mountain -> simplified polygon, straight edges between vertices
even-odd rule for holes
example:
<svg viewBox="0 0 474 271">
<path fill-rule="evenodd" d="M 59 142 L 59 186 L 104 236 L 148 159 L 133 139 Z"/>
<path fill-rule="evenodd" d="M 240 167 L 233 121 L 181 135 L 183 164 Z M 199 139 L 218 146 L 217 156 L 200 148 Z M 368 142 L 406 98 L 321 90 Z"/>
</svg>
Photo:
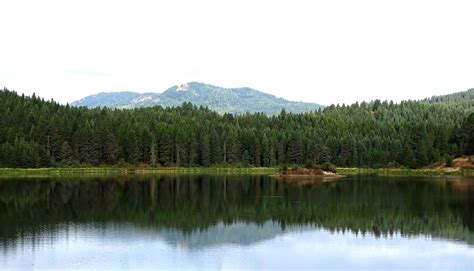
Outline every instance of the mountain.
<svg viewBox="0 0 474 271">
<path fill-rule="evenodd" d="M 102 106 L 117 108 L 124 108 L 147 107 L 159 105 L 164 107 L 179 106 L 185 102 L 190 102 L 198 106 L 202 105 L 207 107 L 220 113 L 230 113 L 239 114 L 261 112 L 271 115 L 279 114 L 283 108 L 287 111 L 296 113 L 312 111 L 323 107 L 322 105 L 311 103 L 289 101 L 272 95 L 261 92 L 251 88 L 224 88 L 206 84 L 193 82 L 178 86 L 174 86 L 161 93 L 113 92 L 101 93 L 94 95 L 88 96 L 71 104 L 74 106 L 84 106 L 92 108 Z"/>
<path fill-rule="evenodd" d="M 172 246 L 185 246 L 192 249 L 196 249 L 216 246 L 220 245 L 229 244 L 244 246 L 249 246 L 262 241 L 270 240 L 287 233 L 300 232 L 316 229 L 309 226 L 291 225 L 282 228 L 281 224 L 273 221 L 267 221 L 263 223 L 246 222 L 220 223 L 196 231 L 186 232 L 178 229 L 168 228 L 160 229 L 158 233 L 160 237 Z"/>
<path fill-rule="evenodd" d="M 119 107 L 126 104 L 143 94 L 132 92 L 104 92 L 97 94 L 88 96 L 78 101 L 72 103 L 72 105 L 85 106 L 93 108 L 101 106 L 110 107 Z"/>
</svg>

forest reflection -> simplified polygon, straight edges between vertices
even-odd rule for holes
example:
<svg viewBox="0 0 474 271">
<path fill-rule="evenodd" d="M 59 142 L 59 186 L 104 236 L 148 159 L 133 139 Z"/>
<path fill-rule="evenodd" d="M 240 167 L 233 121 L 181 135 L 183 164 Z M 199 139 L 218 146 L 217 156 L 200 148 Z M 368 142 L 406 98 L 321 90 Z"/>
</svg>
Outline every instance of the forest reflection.
<svg viewBox="0 0 474 271">
<path fill-rule="evenodd" d="M 329 183 L 308 183 L 301 185 L 286 182 L 266 176 L 198 176 L 194 175 L 166 176 L 133 176 L 114 178 L 80 179 L 43 179 L 39 180 L 13 179 L 0 181 L 0 245 L 5 248 L 18 242 L 31 241 L 45 232 L 53 235 L 67 225 L 123 225 L 130 223 L 148 233 L 158 232 L 170 243 L 178 244 L 183 240 L 195 247 L 215 244 L 220 242 L 248 244 L 269 238 L 286 231 L 293 231 L 317 227 L 332 231 L 350 231 L 357 234 L 367 234 L 384 237 L 394 234 L 409 235 L 422 235 L 474 244 L 474 183 L 472 179 L 459 178 L 446 180 L 423 178 L 402 178 L 352 177 Z"/>
</svg>

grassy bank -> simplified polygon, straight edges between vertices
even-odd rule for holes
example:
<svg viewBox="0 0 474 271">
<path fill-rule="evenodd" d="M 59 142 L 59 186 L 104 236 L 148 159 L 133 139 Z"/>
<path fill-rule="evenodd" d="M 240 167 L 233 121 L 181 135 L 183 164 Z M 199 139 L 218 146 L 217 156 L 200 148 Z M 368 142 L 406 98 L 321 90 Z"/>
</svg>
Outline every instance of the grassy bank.
<svg viewBox="0 0 474 271">
<path fill-rule="evenodd" d="M 155 174 L 274 174 L 278 172 L 278 168 L 274 167 L 185 167 L 131 168 L 109 167 L 84 167 L 80 168 L 39 168 L 35 169 L 3 168 L 0 169 L 0 178 L 23 177 L 39 178 L 46 177 L 101 177 L 140 174 L 138 175 Z M 354 175 L 396 176 L 474 176 L 474 170 L 470 169 L 459 169 L 455 170 L 437 169 L 414 169 L 392 168 L 383 168 L 379 169 L 371 168 L 337 168 L 337 174 L 349 176 Z"/>
<path fill-rule="evenodd" d="M 79 177 L 83 176 L 98 177 L 102 177 L 122 175 L 128 175 L 139 174 L 143 175 L 150 174 L 273 174 L 277 172 L 278 168 L 252 167 L 180 167 L 138 168 L 101 167 L 84 167 L 82 168 L 37 168 L 33 169 L 13 168 L 0 168 L 0 178 L 23 177 L 39 178 L 44 177 Z"/>
</svg>

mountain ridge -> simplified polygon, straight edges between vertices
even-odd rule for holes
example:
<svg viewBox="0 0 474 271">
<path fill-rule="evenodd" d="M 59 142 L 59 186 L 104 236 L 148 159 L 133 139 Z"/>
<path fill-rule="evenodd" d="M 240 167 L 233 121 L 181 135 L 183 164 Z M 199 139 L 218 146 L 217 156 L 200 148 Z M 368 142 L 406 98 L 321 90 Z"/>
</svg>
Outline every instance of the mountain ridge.
<svg viewBox="0 0 474 271">
<path fill-rule="evenodd" d="M 233 88 L 225 88 L 197 82 L 190 82 L 183 84 L 173 86 L 160 93 L 150 92 L 144 93 L 140 93 L 128 91 L 116 92 L 103 92 L 85 97 L 70 104 L 74 106 L 85 106 L 90 108 L 99 107 L 107 107 L 123 109 L 140 107 L 161 106 L 166 107 L 179 106 L 185 102 L 190 102 L 198 106 L 206 106 L 222 114 L 227 113 L 241 114 L 261 112 L 267 114 L 274 115 L 279 113 L 284 109 L 289 112 L 299 113 L 317 110 L 324 107 L 323 105 L 312 103 L 292 101 L 259 91 L 249 87 Z"/>
</svg>

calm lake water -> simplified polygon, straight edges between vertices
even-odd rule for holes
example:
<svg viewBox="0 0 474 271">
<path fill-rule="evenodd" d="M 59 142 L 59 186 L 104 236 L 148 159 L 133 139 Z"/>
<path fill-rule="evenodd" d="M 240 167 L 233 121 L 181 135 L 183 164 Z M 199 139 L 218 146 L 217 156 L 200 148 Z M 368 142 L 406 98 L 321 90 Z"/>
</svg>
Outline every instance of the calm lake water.
<svg viewBox="0 0 474 271">
<path fill-rule="evenodd" d="M 280 181 L 264 176 L 158 176 L 132 177 L 60 180 L 56 179 L 29 180 L 13 179 L 0 181 L 0 270 L 63 269 L 105 270 L 126 269 L 191 269 L 196 270 L 251 269 L 370 270 L 474 270 L 474 178 L 402 178 L 350 177 L 334 182 L 297 184 Z"/>
</svg>

